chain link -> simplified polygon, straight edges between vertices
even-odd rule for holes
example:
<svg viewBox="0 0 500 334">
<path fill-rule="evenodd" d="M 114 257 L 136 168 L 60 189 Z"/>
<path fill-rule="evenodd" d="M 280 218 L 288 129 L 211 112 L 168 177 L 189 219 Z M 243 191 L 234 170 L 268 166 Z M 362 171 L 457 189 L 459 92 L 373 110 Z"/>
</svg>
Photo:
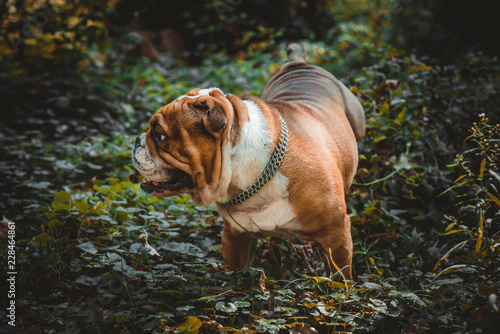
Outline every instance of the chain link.
<svg viewBox="0 0 500 334">
<path fill-rule="evenodd" d="M 286 150 L 288 143 L 288 131 L 284 121 L 280 116 L 281 126 L 281 134 L 277 145 L 270 160 L 267 164 L 260 176 L 246 189 L 242 192 L 234 196 L 228 201 L 222 204 L 228 206 L 234 206 L 241 203 L 246 200 L 252 196 L 259 190 L 267 184 L 270 180 L 277 172 L 284 158 Z"/>
</svg>

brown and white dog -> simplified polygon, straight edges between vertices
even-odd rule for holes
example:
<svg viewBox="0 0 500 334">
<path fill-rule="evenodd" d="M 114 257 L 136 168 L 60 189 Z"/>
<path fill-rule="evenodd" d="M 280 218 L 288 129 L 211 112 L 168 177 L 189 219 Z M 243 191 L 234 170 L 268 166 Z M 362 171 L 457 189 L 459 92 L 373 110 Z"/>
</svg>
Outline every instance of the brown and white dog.
<svg viewBox="0 0 500 334">
<path fill-rule="evenodd" d="M 282 237 L 295 237 L 316 242 L 321 248 L 327 273 L 336 272 L 335 265 L 339 267 L 347 279 L 352 279 L 352 244 L 350 220 L 346 210 L 345 195 L 353 180 L 358 162 L 357 142 L 363 138 L 365 131 L 365 119 L 363 110 L 357 98 L 339 81 L 324 69 L 306 64 L 307 57 L 301 45 L 292 44 L 287 48 L 288 60 L 266 86 L 261 99 L 247 95 L 239 97 L 224 93 L 218 88 L 194 89 L 157 111 L 150 121 L 150 130 L 137 138 L 133 153 L 134 166 L 146 178 L 140 187 L 146 192 L 159 197 L 167 197 L 187 192 L 197 205 L 209 205 L 214 202 L 224 221 L 222 240 L 222 256 L 230 269 L 247 265 L 256 234 L 264 234 Z M 246 192 L 235 201 L 234 196 Z"/>
</svg>

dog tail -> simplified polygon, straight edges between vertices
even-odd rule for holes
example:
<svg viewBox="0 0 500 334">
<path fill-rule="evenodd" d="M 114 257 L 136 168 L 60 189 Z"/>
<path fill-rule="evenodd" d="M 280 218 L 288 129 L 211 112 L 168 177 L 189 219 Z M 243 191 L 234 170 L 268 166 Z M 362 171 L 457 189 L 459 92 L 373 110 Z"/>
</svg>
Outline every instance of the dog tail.
<svg viewBox="0 0 500 334">
<path fill-rule="evenodd" d="M 288 58 L 288 62 L 294 61 L 307 62 L 308 58 L 307 52 L 306 51 L 303 46 L 297 43 L 291 43 L 287 45 L 286 50 Z"/>
</svg>

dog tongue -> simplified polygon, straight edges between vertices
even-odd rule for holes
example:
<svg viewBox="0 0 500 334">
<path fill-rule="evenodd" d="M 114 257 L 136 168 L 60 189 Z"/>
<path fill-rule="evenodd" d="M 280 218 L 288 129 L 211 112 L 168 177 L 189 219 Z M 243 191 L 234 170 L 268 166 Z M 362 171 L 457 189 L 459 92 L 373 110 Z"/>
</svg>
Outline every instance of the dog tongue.
<svg viewBox="0 0 500 334">
<path fill-rule="evenodd" d="M 154 185 L 154 186 L 158 186 L 159 184 L 159 182 L 148 180 L 150 179 L 145 179 L 144 178 L 143 183 L 147 184 L 151 184 L 150 183 Z"/>
</svg>

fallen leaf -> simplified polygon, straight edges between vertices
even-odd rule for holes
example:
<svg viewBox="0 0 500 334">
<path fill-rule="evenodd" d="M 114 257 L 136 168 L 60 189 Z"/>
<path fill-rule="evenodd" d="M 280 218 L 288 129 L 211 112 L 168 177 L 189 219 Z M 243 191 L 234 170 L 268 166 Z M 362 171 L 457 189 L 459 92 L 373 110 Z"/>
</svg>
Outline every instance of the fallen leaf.
<svg viewBox="0 0 500 334">
<path fill-rule="evenodd" d="M 160 262 L 162 260 L 162 258 L 155 248 L 148 244 L 148 233 L 144 230 L 142 231 L 145 233 L 140 234 L 137 240 L 137 242 L 142 244 L 149 252 L 149 255 L 155 256 Z"/>
<path fill-rule="evenodd" d="M 264 271 L 262 269 L 261 274 L 259 281 L 259 284 L 260 288 L 263 293 L 268 294 L 270 293 L 267 289 L 265 285 L 265 282 L 267 278 Z"/>
</svg>

